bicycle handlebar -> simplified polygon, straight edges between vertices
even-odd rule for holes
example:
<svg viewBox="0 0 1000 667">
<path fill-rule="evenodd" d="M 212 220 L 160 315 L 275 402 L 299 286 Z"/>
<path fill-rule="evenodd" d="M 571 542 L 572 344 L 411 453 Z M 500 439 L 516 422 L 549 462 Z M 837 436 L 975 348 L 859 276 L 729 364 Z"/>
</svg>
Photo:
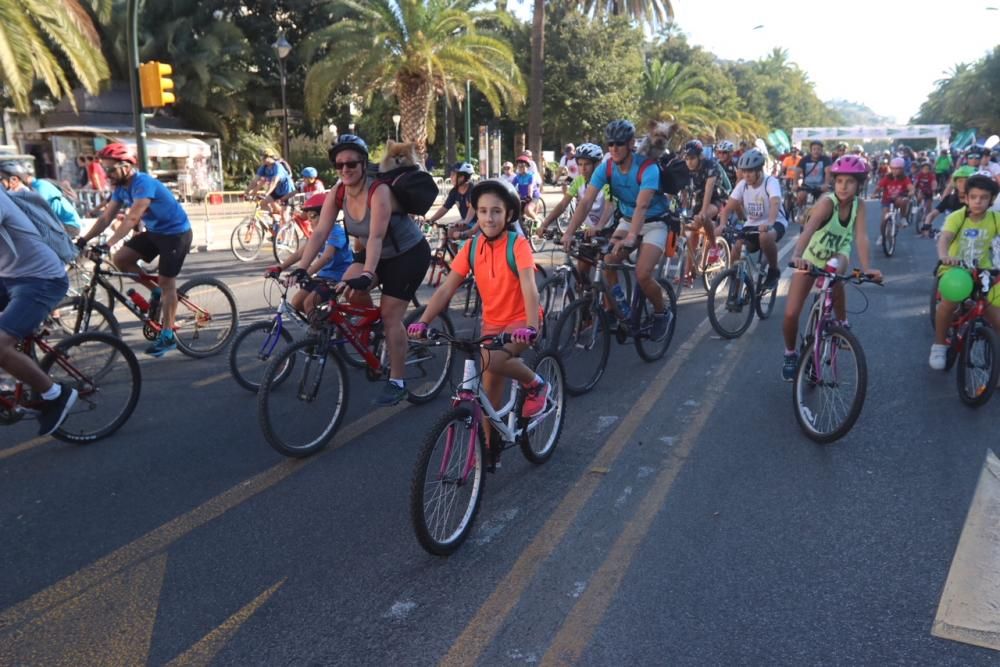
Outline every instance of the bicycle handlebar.
<svg viewBox="0 0 1000 667">
<path fill-rule="evenodd" d="M 862 272 L 860 268 L 856 268 L 846 275 L 836 274 L 823 269 L 819 269 L 812 265 L 807 269 L 798 269 L 795 264 L 790 262 L 787 266 L 807 274 L 811 277 L 832 279 L 833 282 L 844 281 L 854 282 L 855 284 L 872 283 L 883 285 L 882 281 L 876 278 L 874 274 Z"/>
<path fill-rule="evenodd" d="M 469 349 L 480 347 L 490 350 L 496 350 L 500 349 L 505 345 L 514 342 L 512 334 L 506 333 L 469 339 L 461 338 L 443 331 L 431 328 L 427 330 L 426 340 L 440 344 L 449 344 L 457 347 Z M 535 335 L 532 339 L 533 343 L 538 337 L 537 331 Z"/>
</svg>

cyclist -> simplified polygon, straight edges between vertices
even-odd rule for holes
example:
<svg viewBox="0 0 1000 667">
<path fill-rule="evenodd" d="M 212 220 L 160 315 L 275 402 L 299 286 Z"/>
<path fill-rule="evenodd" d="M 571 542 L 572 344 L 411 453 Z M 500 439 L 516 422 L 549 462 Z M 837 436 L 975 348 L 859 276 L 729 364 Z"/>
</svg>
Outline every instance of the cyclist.
<svg viewBox="0 0 1000 667">
<path fill-rule="evenodd" d="M 936 177 L 932 170 L 932 165 L 927 161 L 920 163 L 920 169 L 914 181 L 914 186 L 917 197 L 918 205 L 925 215 L 929 213 L 932 206 L 936 184 Z"/>
<path fill-rule="evenodd" d="M 799 148 L 796 146 L 792 146 L 790 151 L 781 161 L 782 174 L 786 191 L 794 192 L 797 188 L 797 183 L 800 176 L 800 171 L 799 167 L 801 159 Z"/>
<path fill-rule="evenodd" d="M 262 162 L 256 173 L 256 177 L 244 193 L 244 197 L 260 196 L 275 222 L 285 222 L 285 205 L 288 199 L 295 193 L 295 189 L 290 172 L 285 161 L 280 159 L 276 151 L 270 149 L 266 149 L 261 152 Z"/>
<path fill-rule="evenodd" d="M 865 161 L 855 156 L 843 156 L 830 168 L 834 178 L 834 190 L 817 201 L 795 245 L 792 263 L 799 269 L 808 269 L 811 265 L 819 269 L 828 268 L 836 258 L 838 273 L 845 274 L 855 238 L 857 242 L 857 255 L 863 271 L 874 274 L 877 281 L 881 279 L 881 272 L 871 268 L 864 201 L 857 195 L 866 178 L 868 169 Z M 794 379 L 798 364 L 796 348 L 799 318 L 805 301 L 815 281 L 806 273 L 794 273 L 789 287 L 783 324 L 783 333 L 785 348 L 781 377 L 790 383 Z M 834 307 L 837 318 L 846 324 L 846 301 L 842 283 L 837 283 L 834 289 Z"/>
<path fill-rule="evenodd" d="M 938 271 L 939 278 L 949 270 L 967 270 L 961 266 L 963 261 L 975 260 L 980 268 L 993 268 L 991 244 L 994 238 L 1000 235 L 1000 213 L 988 210 L 1000 189 L 995 180 L 981 174 L 975 174 L 968 178 L 966 185 L 967 206 L 950 214 L 946 220 L 937 242 L 938 259 L 941 265 Z M 942 299 L 938 305 L 935 318 L 935 339 L 930 351 L 929 364 L 932 369 L 945 370 L 948 347 L 946 337 L 957 303 Z M 1000 331 L 1000 286 L 993 286 L 988 295 L 990 304 L 986 310 L 986 315 L 994 331 Z"/>
<path fill-rule="evenodd" d="M 511 379 L 518 381 L 526 392 L 521 416 L 532 417 L 544 409 L 551 385 L 525 365 L 520 356 L 537 336 L 541 315 L 534 273 L 534 259 L 530 245 L 524 237 L 515 233 L 513 225 L 520 209 L 521 197 L 514 187 L 502 179 L 481 181 L 472 188 L 472 201 L 481 233 L 476 242 L 466 242 L 452 264 L 451 271 L 430 299 L 420 320 L 410 325 L 407 332 L 410 337 L 419 338 L 426 336 L 429 322 L 446 309 L 454 293 L 471 272 L 474 276 L 482 301 L 482 336 L 494 336 L 504 333 L 510 333 L 513 341 L 500 350 L 482 350 L 482 386 L 491 403 L 498 408 L 502 404 L 505 385 Z M 517 274 L 510 265 L 508 256 L 511 246 Z M 484 417 L 488 447 L 490 429 Z M 498 453 L 492 452 L 494 463 Z M 475 245 L 475 256 L 470 255 Z"/>
<path fill-rule="evenodd" d="M 682 158 L 688 170 L 690 181 L 690 190 L 693 201 L 688 202 L 693 214 L 694 228 L 689 231 L 689 249 L 697 248 L 699 227 L 706 232 L 708 254 L 706 264 L 713 264 L 719 260 L 719 252 L 715 244 L 716 232 L 715 220 L 728 195 L 722 184 L 722 171 L 717 161 L 713 158 L 704 157 L 704 146 L 700 140 L 691 140 L 686 143 L 682 152 Z M 689 284 L 693 283 L 693 256 L 688 254 L 685 279 Z"/>
<path fill-rule="evenodd" d="M 7 191 L 16 191 L 24 187 L 35 191 L 44 199 L 55 216 L 60 220 L 68 235 L 75 237 L 79 235 L 81 228 L 81 222 L 80 217 L 72 203 L 68 200 L 62 190 L 47 180 L 34 178 L 29 168 L 17 161 L 7 160 L 0 163 L 0 183 Z"/>
<path fill-rule="evenodd" d="M 407 397 L 404 378 L 407 349 L 407 342 L 403 319 L 408 304 L 412 300 L 430 265 L 431 253 L 430 246 L 411 216 L 399 209 L 389 187 L 382 187 L 367 175 L 369 152 L 365 141 L 353 134 L 340 135 L 329 151 L 329 157 L 341 178 L 333 197 L 327 196 L 318 221 L 299 261 L 294 265 L 293 278 L 301 283 L 309 279 L 307 269 L 328 239 L 337 215 L 343 210 L 345 231 L 364 244 L 364 251 L 355 254 L 354 262 L 344 274 L 339 289 L 349 288 L 345 294 L 354 304 L 366 299 L 371 288 L 381 284 L 380 310 L 390 361 L 390 378 L 375 402 L 381 406 L 395 405 Z"/>
<path fill-rule="evenodd" d="M 629 120 L 614 120 L 605 129 L 605 138 L 608 148 L 608 154 L 595 170 L 570 222 L 570 229 L 577 229 L 589 214 L 604 186 L 608 186 L 616 203 L 618 224 L 612 236 L 614 249 L 607 259 L 620 262 L 622 250 L 634 248 L 641 243 L 636 268 L 636 278 L 639 286 L 653 305 L 654 315 L 651 336 L 652 340 L 662 340 L 667 334 L 671 314 L 667 312 L 660 286 L 653 277 L 653 270 L 665 248 L 668 230 L 667 221 L 668 203 L 660 188 L 660 170 L 657 163 L 650 164 L 644 171 L 640 180 L 639 172 L 642 161 L 634 153 L 635 127 Z M 606 278 L 613 287 L 617 280 L 616 272 L 611 271 Z M 611 172 L 610 184 L 607 174 Z"/>
<path fill-rule="evenodd" d="M 799 164 L 799 171 L 802 181 L 797 194 L 797 205 L 801 210 L 806 204 L 808 194 L 812 194 L 816 202 L 822 195 L 830 190 L 832 175 L 829 170 L 832 163 L 830 157 L 823 152 L 823 141 L 813 140 L 810 144 L 810 152 L 802 158 Z"/>
<path fill-rule="evenodd" d="M 160 357 L 177 347 L 173 329 L 178 304 L 177 279 L 190 248 L 193 235 L 187 214 L 170 191 L 159 181 L 148 174 L 136 170 L 136 159 L 124 144 L 112 143 L 104 147 L 97 155 L 115 188 L 107 207 L 89 230 L 76 241 L 81 248 L 98 236 L 115 220 L 120 209 L 128 208 L 127 213 L 106 243 L 112 247 L 129 232 L 141 224 L 146 230 L 134 234 L 112 258 L 114 265 L 123 272 L 139 273 L 138 260 L 150 262 L 159 256 L 159 288 L 162 293 L 162 329 L 159 336 L 145 351 L 149 356 Z"/>
<path fill-rule="evenodd" d="M 560 174 L 565 176 L 565 182 L 560 184 L 563 186 L 564 195 L 569 185 L 579 176 L 579 172 L 576 157 L 576 148 L 573 143 L 568 143 L 564 148 L 564 153 L 559 162 L 559 170 Z"/>
<path fill-rule="evenodd" d="M 524 153 L 515 160 L 516 172 L 512 182 L 519 195 L 522 206 L 522 216 L 537 222 L 536 203 L 541 197 L 540 187 L 536 174 L 531 171 L 533 162 L 529 154 Z"/>
<path fill-rule="evenodd" d="M 921 232 L 922 236 L 928 237 L 932 236 L 932 224 L 937 215 L 957 211 L 966 205 L 966 181 L 970 176 L 975 175 L 975 171 L 969 166 L 963 166 L 955 170 L 951 177 L 951 185 L 936 207 L 929 212 L 923 222 Z"/>
<path fill-rule="evenodd" d="M 882 211 L 880 233 L 876 245 L 881 243 L 889 216 L 889 206 L 894 202 L 896 207 L 901 213 L 902 226 L 906 226 L 905 220 L 908 214 L 909 204 L 909 198 L 914 192 L 914 185 L 905 174 L 905 162 L 903 158 L 895 157 L 889 163 L 890 173 L 879 181 L 873 196 L 877 199 L 881 194 L 881 207 Z"/>
<path fill-rule="evenodd" d="M 39 435 L 47 435 L 55 431 L 64 420 L 77 398 L 77 390 L 70 386 L 54 383 L 30 356 L 21 352 L 17 346 L 20 340 L 32 334 L 48 315 L 66 295 L 69 285 L 64 265 L 56 254 L 42 239 L 34 225 L 11 199 L 4 189 L 0 188 L 0 368 L 32 388 L 45 401 L 39 415 Z"/>
<path fill-rule="evenodd" d="M 719 166 L 725 171 L 731 185 L 734 186 L 739 180 L 737 172 L 737 163 L 734 154 L 735 147 L 732 141 L 724 140 L 715 145 L 715 153 Z"/>
<path fill-rule="evenodd" d="M 759 243 L 767 258 L 768 266 L 766 284 L 769 289 L 776 287 L 781 273 L 777 263 L 777 243 L 783 236 L 788 226 L 781 203 L 781 188 L 777 179 L 764 173 L 765 156 L 757 148 L 749 150 L 742 155 L 737 163 L 742 179 L 737 184 L 726 203 L 720 216 L 724 220 L 728 220 L 729 214 L 741 210 L 745 219 L 744 228 L 756 228 L 759 232 Z M 732 254 L 733 263 L 739 259 L 742 243 L 740 239 L 734 246 Z"/>
<path fill-rule="evenodd" d="M 353 262 L 353 253 L 344 228 L 334 221 L 323 251 L 311 264 L 307 269 L 308 273 L 328 283 L 339 283 L 347 269 Z M 291 305 L 296 309 L 306 314 L 310 313 L 325 295 L 322 283 L 310 282 L 308 287 L 297 291 L 290 300 Z M 327 193 L 318 193 L 311 196 L 302 206 L 302 211 L 313 227 L 317 224 L 321 210 L 327 197 Z M 281 272 L 298 262 L 303 254 L 304 248 L 300 248 L 283 262 L 267 269 L 265 276 L 277 278 Z"/>
<path fill-rule="evenodd" d="M 935 160 L 934 169 L 937 181 L 937 191 L 939 194 L 943 192 L 946 185 L 953 166 L 950 151 L 943 149 Z"/>
<path fill-rule="evenodd" d="M 509 161 L 505 161 L 502 166 L 501 174 L 500 178 L 506 180 L 512 184 L 514 183 L 515 172 L 513 163 Z"/>
<path fill-rule="evenodd" d="M 831 163 L 848 152 L 848 147 L 847 143 L 843 142 L 838 142 L 834 147 L 831 152 L 830 156 Z"/>
<path fill-rule="evenodd" d="M 311 194 L 322 193 L 326 191 L 325 185 L 318 177 L 318 172 L 316 168 L 310 166 L 303 169 L 301 173 L 302 181 L 299 190 L 305 194 Z"/>
<path fill-rule="evenodd" d="M 452 187 L 449 192 L 444 203 L 426 221 L 430 223 L 434 223 L 446 214 L 452 207 L 457 205 L 460 221 L 451 226 L 448 232 L 449 238 L 460 239 L 468 238 L 473 232 L 475 213 L 471 206 L 471 179 L 474 173 L 473 165 L 467 163 L 457 163 L 451 172 Z"/>
</svg>

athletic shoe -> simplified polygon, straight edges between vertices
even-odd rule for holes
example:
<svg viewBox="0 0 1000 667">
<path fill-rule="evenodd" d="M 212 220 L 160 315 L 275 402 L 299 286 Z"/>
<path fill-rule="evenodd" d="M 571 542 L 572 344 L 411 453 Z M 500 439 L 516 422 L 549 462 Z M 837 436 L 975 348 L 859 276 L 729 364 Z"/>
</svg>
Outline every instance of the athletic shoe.
<svg viewBox="0 0 1000 667">
<path fill-rule="evenodd" d="M 382 392 L 375 398 L 374 402 L 377 406 L 384 407 L 394 406 L 409 396 L 408 392 L 406 388 L 387 381 L 383 386 Z"/>
<path fill-rule="evenodd" d="M 526 418 L 531 418 L 537 415 L 543 411 L 545 407 L 547 399 L 552 388 L 548 382 L 537 382 L 525 388 L 526 396 L 522 408 L 522 416 Z"/>
<path fill-rule="evenodd" d="M 946 369 L 948 345 L 932 344 L 930 352 L 929 361 L 930 368 L 937 370 L 942 370 Z"/>
<path fill-rule="evenodd" d="M 766 279 L 764 285 L 766 289 L 772 290 L 776 288 L 780 279 L 781 271 L 774 267 L 769 267 Z"/>
<path fill-rule="evenodd" d="M 650 336 L 652 340 L 658 342 L 663 340 L 666 336 L 668 332 L 669 318 L 669 314 L 666 312 L 662 313 L 653 314 L 652 328 Z"/>
<path fill-rule="evenodd" d="M 39 425 L 39 436 L 46 436 L 57 430 L 64 421 L 77 399 L 78 393 L 76 389 L 64 384 L 60 384 L 61 391 L 58 397 L 50 401 L 45 401 L 38 417 Z"/>
<path fill-rule="evenodd" d="M 176 336 L 171 332 L 167 333 L 167 330 L 163 330 L 154 342 L 145 350 L 145 354 L 158 358 L 162 357 L 166 353 L 177 349 L 177 345 Z"/>
<path fill-rule="evenodd" d="M 713 245 L 708 251 L 707 262 L 708 265 L 712 265 L 718 263 L 720 260 L 720 252 L 717 246 Z"/>
<path fill-rule="evenodd" d="M 784 354 L 784 359 L 782 367 L 782 379 L 787 382 L 791 382 L 795 379 L 799 358 L 796 352 Z"/>
</svg>

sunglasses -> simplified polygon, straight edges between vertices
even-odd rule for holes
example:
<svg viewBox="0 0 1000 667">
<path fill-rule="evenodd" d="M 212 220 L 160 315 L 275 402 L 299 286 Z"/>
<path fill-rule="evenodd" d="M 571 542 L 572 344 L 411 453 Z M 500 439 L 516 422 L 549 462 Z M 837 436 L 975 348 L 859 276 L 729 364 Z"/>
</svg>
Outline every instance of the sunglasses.
<svg viewBox="0 0 1000 667">
<path fill-rule="evenodd" d="M 608 141 L 607 144 L 610 147 L 622 147 L 627 146 L 629 142 L 623 141 Z"/>
<path fill-rule="evenodd" d="M 362 162 L 357 160 L 351 160 L 353 161 L 335 162 L 334 165 L 336 170 L 341 171 L 345 169 L 353 169 L 358 167 Z"/>
</svg>

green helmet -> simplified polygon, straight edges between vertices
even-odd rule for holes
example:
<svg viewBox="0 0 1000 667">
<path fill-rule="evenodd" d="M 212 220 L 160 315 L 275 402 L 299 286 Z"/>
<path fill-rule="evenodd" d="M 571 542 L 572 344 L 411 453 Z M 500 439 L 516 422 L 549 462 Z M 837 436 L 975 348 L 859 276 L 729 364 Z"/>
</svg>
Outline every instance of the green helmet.
<svg viewBox="0 0 1000 667">
<path fill-rule="evenodd" d="M 970 177 L 976 173 L 976 170 L 970 166 L 966 165 L 957 169 L 952 175 L 952 179 L 966 179 Z"/>
</svg>

